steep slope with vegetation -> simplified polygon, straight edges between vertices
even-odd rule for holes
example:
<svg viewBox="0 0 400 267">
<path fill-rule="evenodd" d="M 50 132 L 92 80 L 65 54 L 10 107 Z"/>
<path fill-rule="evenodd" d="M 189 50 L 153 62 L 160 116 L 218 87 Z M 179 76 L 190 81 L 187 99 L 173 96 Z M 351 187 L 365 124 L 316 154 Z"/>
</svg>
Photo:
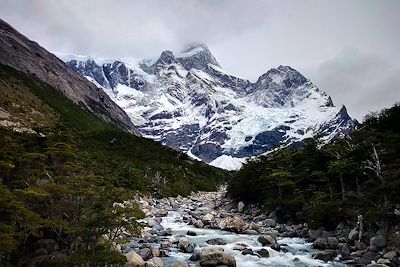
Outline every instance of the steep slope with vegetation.
<svg viewBox="0 0 400 267">
<path fill-rule="evenodd" d="M 335 229 L 339 222 L 351 222 L 356 226 L 357 220 L 363 220 L 364 224 L 365 236 L 368 231 L 387 230 L 400 223 L 400 116 L 400 106 L 398 104 L 377 114 L 367 116 L 365 120 L 356 131 L 344 138 L 321 147 L 316 139 L 308 139 L 303 149 L 283 149 L 249 162 L 239 171 L 234 175 L 228 186 L 229 193 L 233 198 L 251 203 L 259 203 L 269 212 L 275 211 L 280 221 L 307 221 L 312 228 L 324 227 L 328 229 Z"/>
<path fill-rule="evenodd" d="M 113 251 L 123 228 L 131 235 L 136 234 L 139 228 L 134 219 L 144 216 L 135 204 L 115 205 L 114 203 L 132 199 L 136 193 L 151 193 L 158 196 L 167 196 L 184 195 L 197 190 L 213 190 L 226 178 L 227 172 L 190 159 L 185 155 L 160 145 L 156 142 L 132 135 L 105 123 L 97 117 L 81 108 L 52 87 L 31 76 L 4 65 L 0 65 L 0 85 L 1 95 L 0 106 L 2 126 L 0 132 L 0 265 L 13 264 L 28 264 L 50 261 L 64 266 L 69 264 L 90 263 L 96 266 L 108 263 L 122 263 L 126 259 L 120 254 Z M 33 129 L 26 134 L 25 128 Z"/>
<path fill-rule="evenodd" d="M 138 134 L 137 130 L 125 112 L 109 98 L 107 94 L 93 84 L 71 70 L 59 59 L 54 55 L 46 50 L 37 43 L 30 40 L 4 21 L 0 19 L 0 63 L 9 66 L 27 74 L 32 74 L 42 81 L 52 86 L 53 90 L 60 92 L 75 103 L 104 121 L 126 131 Z"/>
</svg>

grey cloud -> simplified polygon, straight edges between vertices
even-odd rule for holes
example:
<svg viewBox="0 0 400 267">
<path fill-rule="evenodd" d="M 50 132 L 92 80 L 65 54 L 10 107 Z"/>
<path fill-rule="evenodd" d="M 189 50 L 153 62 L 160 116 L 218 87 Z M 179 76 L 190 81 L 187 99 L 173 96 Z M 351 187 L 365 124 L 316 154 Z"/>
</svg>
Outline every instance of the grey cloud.
<svg viewBox="0 0 400 267">
<path fill-rule="evenodd" d="M 382 57 L 372 54 L 365 53 L 359 50 L 349 48 L 342 51 L 337 56 L 322 63 L 312 76 L 315 76 L 315 81 L 320 87 L 325 89 L 334 98 L 336 103 L 351 103 L 349 110 L 350 114 L 361 120 L 368 112 L 390 106 L 400 100 L 400 66 L 392 63 L 388 60 Z"/>
<path fill-rule="evenodd" d="M 177 50 L 188 42 L 198 41 L 206 43 L 224 68 L 229 72 L 253 80 L 270 68 L 281 64 L 290 65 L 305 74 L 319 85 L 321 89 L 332 95 L 336 104 L 345 103 L 351 114 L 359 118 L 369 110 L 400 100 L 396 83 L 399 75 L 400 37 L 399 27 L 400 23 L 400 0 L 338 0 L 334 1 L 324 0 L 315 1 L 309 0 L 170 0 L 84 0 L 0 0 L 0 17 L 7 21 L 19 30 L 51 51 L 92 55 L 100 57 L 115 57 L 130 56 L 138 58 L 158 56 L 164 49 Z"/>
</svg>

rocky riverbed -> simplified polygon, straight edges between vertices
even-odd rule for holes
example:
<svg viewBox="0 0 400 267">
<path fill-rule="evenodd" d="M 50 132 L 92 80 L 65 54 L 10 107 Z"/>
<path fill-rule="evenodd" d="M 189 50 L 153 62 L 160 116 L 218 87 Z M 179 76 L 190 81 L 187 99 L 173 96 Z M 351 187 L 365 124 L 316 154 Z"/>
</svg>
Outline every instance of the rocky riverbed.
<svg viewBox="0 0 400 267">
<path fill-rule="evenodd" d="M 343 238 L 343 233 L 347 230 L 344 225 L 335 232 L 330 232 L 319 230 L 315 231 L 309 230 L 306 224 L 281 224 L 277 223 L 273 213 L 267 216 L 255 207 L 247 207 L 242 203 L 236 204 L 225 197 L 225 191 L 223 187 L 219 192 L 199 192 L 187 197 L 182 197 L 161 199 L 143 198 L 138 199 L 141 209 L 146 213 L 146 218 L 140 221 L 143 225 L 142 237 L 133 239 L 121 248 L 128 258 L 128 266 L 171 266 L 175 267 L 184 266 L 244 266 L 346 266 L 346 264 L 361 266 L 395 266 L 399 254 L 397 250 L 382 250 L 383 240 L 375 240 L 375 245 L 360 247 L 360 241 L 355 245 L 351 245 L 352 236 Z"/>
</svg>

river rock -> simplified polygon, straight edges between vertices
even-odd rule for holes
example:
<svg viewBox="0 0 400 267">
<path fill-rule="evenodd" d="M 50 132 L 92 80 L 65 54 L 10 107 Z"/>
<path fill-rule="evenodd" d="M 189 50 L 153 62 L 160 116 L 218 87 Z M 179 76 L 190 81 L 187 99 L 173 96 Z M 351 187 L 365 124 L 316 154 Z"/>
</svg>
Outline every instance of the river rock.
<svg viewBox="0 0 400 267">
<path fill-rule="evenodd" d="M 139 250 L 138 254 L 143 260 L 147 260 L 151 258 L 152 256 L 152 250 L 149 248 L 144 248 L 140 250 Z"/>
<path fill-rule="evenodd" d="M 187 253 L 193 253 L 195 250 L 196 246 L 197 245 L 193 243 L 189 243 L 184 249 L 184 252 Z"/>
<path fill-rule="evenodd" d="M 257 224 L 253 222 L 251 222 L 248 226 L 248 230 L 256 231 L 257 233 L 261 232 L 261 227 Z"/>
<path fill-rule="evenodd" d="M 374 252 L 369 251 L 365 253 L 361 256 L 361 257 L 357 262 L 357 263 L 362 265 L 366 265 L 370 263 L 377 258 L 377 254 Z"/>
<path fill-rule="evenodd" d="M 196 248 L 193 253 L 189 259 L 189 260 L 194 261 L 198 261 L 200 258 L 200 249 L 198 248 Z"/>
<path fill-rule="evenodd" d="M 137 252 L 131 251 L 126 254 L 125 255 L 127 259 L 127 263 L 124 265 L 127 267 L 143 267 L 145 266 L 145 262 L 144 261 L 141 257 L 141 256 L 136 253 Z"/>
<path fill-rule="evenodd" d="M 323 232 L 322 229 L 313 230 L 311 229 L 309 230 L 308 231 L 308 235 L 311 241 L 315 241 L 317 238 L 321 237 Z"/>
<path fill-rule="evenodd" d="M 191 230 L 188 230 L 186 234 L 189 236 L 196 236 L 197 234 L 197 233 Z"/>
<path fill-rule="evenodd" d="M 151 248 L 152 253 L 153 257 L 159 257 L 160 255 L 160 249 L 156 248 Z"/>
<path fill-rule="evenodd" d="M 179 239 L 178 244 L 178 248 L 183 248 L 187 246 L 189 242 L 187 238 L 182 237 L 182 238 Z"/>
<path fill-rule="evenodd" d="M 245 222 L 241 218 L 234 216 L 236 217 L 229 217 L 222 219 L 218 225 L 221 230 L 229 230 L 237 232 L 241 232 L 243 229 L 245 225 Z"/>
<path fill-rule="evenodd" d="M 169 228 L 166 229 L 158 233 L 159 236 L 171 236 L 172 234 L 172 230 Z"/>
<path fill-rule="evenodd" d="M 208 247 L 201 249 L 200 256 L 200 266 L 203 267 L 214 267 L 219 266 L 236 267 L 236 262 L 235 258 L 231 255 L 228 254 L 223 251 L 223 248 L 219 248 Z"/>
<path fill-rule="evenodd" d="M 161 209 L 157 211 L 157 216 L 162 217 L 164 217 L 168 215 L 168 210 L 166 209 Z"/>
<path fill-rule="evenodd" d="M 368 247 L 367 246 L 365 243 L 361 242 L 356 242 L 356 245 L 355 246 L 357 250 L 364 250 Z"/>
<path fill-rule="evenodd" d="M 185 253 L 193 253 L 196 247 L 196 245 L 192 243 L 189 243 L 187 238 L 180 238 L 178 244 L 178 249 L 181 251 Z"/>
<path fill-rule="evenodd" d="M 382 248 L 386 247 L 387 241 L 386 243 L 386 238 L 380 235 L 376 236 L 375 236 L 370 239 L 370 245 L 373 246 L 377 247 L 378 248 Z"/>
<path fill-rule="evenodd" d="M 387 259 L 381 258 L 377 260 L 377 263 L 380 264 L 385 264 L 390 265 L 391 263 L 391 261 Z"/>
<path fill-rule="evenodd" d="M 317 238 L 313 243 L 313 247 L 316 249 L 324 249 L 328 248 L 328 243 L 326 238 L 324 238 L 320 237 L 322 238 Z"/>
<path fill-rule="evenodd" d="M 199 228 L 204 228 L 204 223 L 200 220 L 195 220 L 193 224 L 194 227 Z"/>
<path fill-rule="evenodd" d="M 247 249 L 243 250 L 241 254 L 244 255 L 254 255 L 254 253 L 252 249 L 246 248 Z"/>
<path fill-rule="evenodd" d="M 386 259 L 392 260 L 395 256 L 396 257 L 397 254 L 396 251 L 391 251 L 386 253 L 385 253 L 383 257 Z"/>
<path fill-rule="evenodd" d="M 351 246 L 347 243 L 343 244 L 343 245 L 340 250 L 341 255 L 345 257 L 349 256 L 351 252 L 350 247 Z"/>
<path fill-rule="evenodd" d="M 157 224 L 159 223 L 155 220 L 153 219 L 148 219 L 147 221 L 147 225 L 148 227 L 152 227 L 156 225 Z"/>
<path fill-rule="evenodd" d="M 325 251 L 319 252 L 316 254 L 314 256 L 315 259 L 318 259 L 323 261 L 326 262 L 333 260 L 336 256 L 337 255 L 336 251 L 332 250 L 327 250 Z"/>
<path fill-rule="evenodd" d="M 157 257 L 154 257 L 145 262 L 145 267 L 163 267 L 164 265 L 164 264 L 161 258 Z"/>
<path fill-rule="evenodd" d="M 261 249 L 257 251 L 256 251 L 258 255 L 264 258 L 269 257 L 269 251 L 265 249 Z"/>
<path fill-rule="evenodd" d="M 268 246 L 277 244 L 276 240 L 270 235 L 266 234 L 264 235 L 260 235 L 257 240 L 259 242 L 264 246 Z"/>
<path fill-rule="evenodd" d="M 243 212 L 244 206 L 244 204 L 241 200 L 238 204 L 238 212 L 241 213 Z"/>
<path fill-rule="evenodd" d="M 209 224 L 214 218 L 214 216 L 210 213 L 208 213 L 202 217 L 202 222 L 205 224 Z"/>
<path fill-rule="evenodd" d="M 328 237 L 327 240 L 328 247 L 331 248 L 336 249 L 338 246 L 339 242 L 338 238 L 334 237 Z"/>
<path fill-rule="evenodd" d="M 206 243 L 212 245 L 226 245 L 227 243 L 221 238 L 215 238 L 213 239 L 207 240 Z"/>
<path fill-rule="evenodd" d="M 171 244 L 178 242 L 179 241 L 175 238 L 177 237 L 172 236 L 168 238 L 168 242 Z"/>
<path fill-rule="evenodd" d="M 268 218 L 269 219 L 265 219 L 264 223 L 266 227 L 272 227 L 272 228 L 276 226 L 276 221 L 274 219 Z"/>
<path fill-rule="evenodd" d="M 164 227 L 163 226 L 159 224 L 155 224 L 152 228 L 153 231 L 155 231 L 159 232 L 164 230 Z"/>
</svg>

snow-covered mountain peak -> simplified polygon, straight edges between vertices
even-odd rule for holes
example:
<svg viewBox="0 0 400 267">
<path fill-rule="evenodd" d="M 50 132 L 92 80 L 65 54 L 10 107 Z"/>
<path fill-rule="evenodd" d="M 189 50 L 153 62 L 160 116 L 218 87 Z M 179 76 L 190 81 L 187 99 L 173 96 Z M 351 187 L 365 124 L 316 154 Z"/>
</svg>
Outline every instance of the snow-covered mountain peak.
<svg viewBox="0 0 400 267">
<path fill-rule="evenodd" d="M 126 58 L 115 60 L 96 59 L 89 57 L 62 57 L 70 67 L 106 91 L 120 107 L 124 109 L 139 129 L 142 135 L 216 166 L 227 168 L 236 168 L 247 158 L 265 153 L 280 146 L 300 145 L 303 139 L 317 135 L 322 135 L 326 141 L 353 130 L 356 124 L 348 115 L 345 107 L 339 108 L 333 106 L 332 99 L 298 71 L 288 66 L 279 66 L 266 72 L 254 83 L 225 72 L 207 47 L 203 43 L 190 46 L 178 53 L 166 50 L 156 59 L 149 61 L 142 61 Z"/>
<path fill-rule="evenodd" d="M 185 49 L 180 52 L 173 52 L 169 50 L 164 50 L 161 54 L 157 59 L 147 60 L 143 60 L 141 64 L 142 69 L 151 74 L 157 74 L 161 68 L 174 64 L 178 64 L 187 71 L 189 71 L 192 69 L 202 70 L 204 72 L 209 73 L 215 71 L 210 68 L 210 65 L 220 69 L 220 65 L 206 45 L 198 43 L 188 45 Z"/>
<path fill-rule="evenodd" d="M 255 83 L 247 88 L 247 90 L 250 94 L 248 95 L 249 100 L 253 101 L 265 107 L 284 107 L 307 106 L 333 106 L 332 100 L 326 93 L 321 91 L 308 79 L 299 72 L 289 66 L 280 65 L 276 68 L 272 68 L 262 75 L 259 78 Z"/>
<path fill-rule="evenodd" d="M 300 73 L 296 70 L 288 66 L 283 66 L 281 65 L 277 68 L 273 68 L 267 71 L 265 74 L 261 75 L 255 84 L 253 91 L 266 89 L 270 88 L 272 84 L 276 84 L 282 87 L 291 88 L 295 88 L 299 87 L 309 81 Z"/>
<path fill-rule="evenodd" d="M 209 72 L 209 63 L 215 66 L 220 67 L 219 63 L 205 44 L 196 44 L 192 44 L 187 46 L 182 52 L 176 53 L 176 57 L 185 68 L 185 69 L 189 70 L 193 68 L 196 69 L 201 70 L 205 72 Z"/>
</svg>

